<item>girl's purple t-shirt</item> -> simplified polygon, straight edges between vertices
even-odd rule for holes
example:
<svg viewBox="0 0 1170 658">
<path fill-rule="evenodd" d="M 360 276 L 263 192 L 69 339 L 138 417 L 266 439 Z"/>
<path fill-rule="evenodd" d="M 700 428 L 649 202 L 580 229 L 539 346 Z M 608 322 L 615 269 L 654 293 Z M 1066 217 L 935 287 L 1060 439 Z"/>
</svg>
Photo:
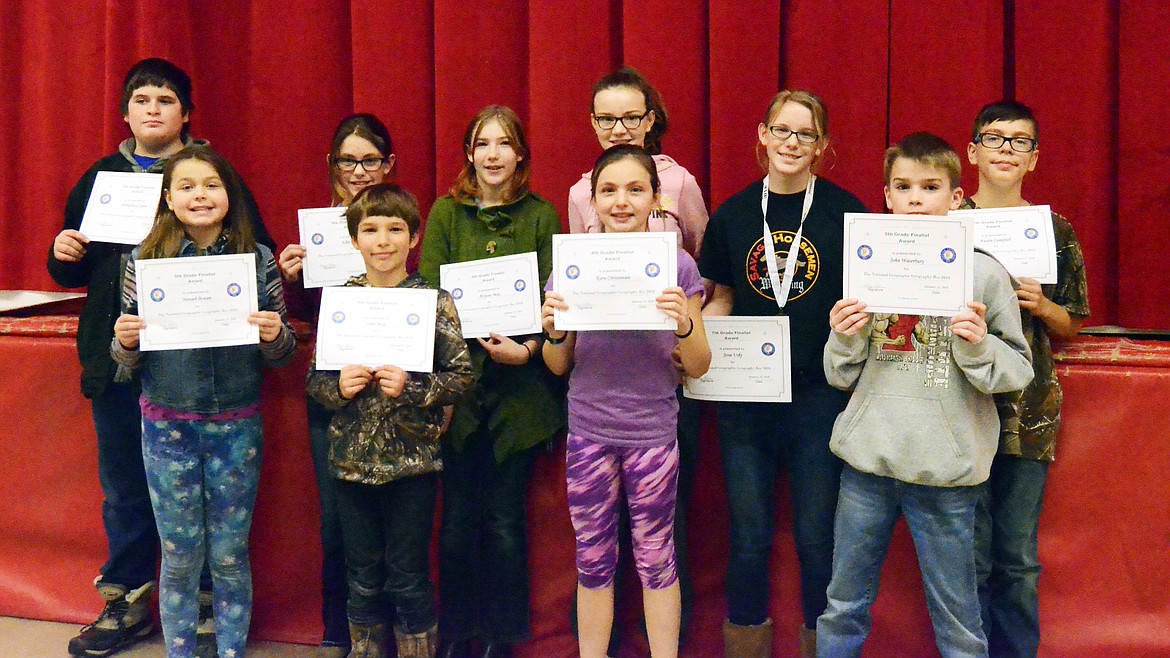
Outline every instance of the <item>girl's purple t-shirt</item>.
<svg viewBox="0 0 1170 658">
<path fill-rule="evenodd" d="M 678 409 L 676 394 L 680 374 L 673 364 L 672 353 L 679 342 L 672 331 L 635 330 L 631 331 L 583 331 L 577 333 L 573 368 L 570 374 L 568 396 L 568 432 L 598 443 L 626 447 L 664 445 L 675 439 Z M 695 261 L 686 251 L 679 248 L 677 262 L 677 284 L 688 298 L 703 292 L 703 285 Z M 555 289 L 551 276 L 545 290 Z"/>
</svg>

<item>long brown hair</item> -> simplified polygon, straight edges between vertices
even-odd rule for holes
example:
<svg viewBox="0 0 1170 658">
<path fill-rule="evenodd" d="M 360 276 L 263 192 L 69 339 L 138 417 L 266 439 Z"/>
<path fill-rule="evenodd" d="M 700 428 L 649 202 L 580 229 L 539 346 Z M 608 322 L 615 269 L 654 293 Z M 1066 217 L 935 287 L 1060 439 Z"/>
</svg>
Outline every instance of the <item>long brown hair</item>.
<svg viewBox="0 0 1170 658">
<path fill-rule="evenodd" d="M 394 155 L 394 148 L 392 138 L 384 123 L 371 113 L 357 113 L 344 118 L 339 124 L 334 133 L 329 154 L 330 179 L 334 204 L 338 204 L 343 200 L 338 191 L 338 172 L 335 164 L 344 141 L 352 135 L 362 138 L 371 143 L 379 152 L 382 157 L 388 158 Z M 396 162 L 390 167 L 384 182 L 392 182 L 396 175 Z"/>
<path fill-rule="evenodd" d="M 174 171 L 179 163 L 188 160 L 197 160 L 210 164 L 223 183 L 228 195 L 228 211 L 222 222 L 223 229 L 228 235 L 228 253 L 252 253 L 256 247 L 253 227 L 254 219 L 244 201 L 243 185 L 237 173 L 224 157 L 207 146 L 195 145 L 184 148 L 169 158 L 163 170 L 163 194 L 160 199 L 154 222 L 150 231 L 139 247 L 140 258 L 167 258 L 177 256 L 186 233 L 183 225 L 167 202 L 165 191 L 170 190 Z"/>
<path fill-rule="evenodd" d="M 662 96 L 639 71 L 629 66 L 623 66 L 600 79 L 593 88 L 592 99 L 596 98 L 597 94 L 607 89 L 616 88 L 632 88 L 643 95 L 646 109 L 654 113 L 654 125 L 645 133 L 643 149 L 651 156 L 662 153 L 661 141 L 669 126 L 669 120 Z M 594 110 L 591 99 L 591 113 Z"/>
<path fill-rule="evenodd" d="M 502 200 L 504 205 L 514 202 L 528 193 L 528 185 L 530 174 L 531 155 L 521 122 L 517 114 L 509 107 L 498 105 L 491 105 L 482 109 L 471 121 L 466 129 L 463 141 L 463 154 L 464 166 L 457 177 L 449 192 L 456 201 L 462 202 L 473 201 L 481 196 L 474 164 L 470 157 L 474 149 L 474 145 L 486 123 L 493 120 L 498 122 L 519 158 L 515 171 L 504 191 Z"/>
</svg>

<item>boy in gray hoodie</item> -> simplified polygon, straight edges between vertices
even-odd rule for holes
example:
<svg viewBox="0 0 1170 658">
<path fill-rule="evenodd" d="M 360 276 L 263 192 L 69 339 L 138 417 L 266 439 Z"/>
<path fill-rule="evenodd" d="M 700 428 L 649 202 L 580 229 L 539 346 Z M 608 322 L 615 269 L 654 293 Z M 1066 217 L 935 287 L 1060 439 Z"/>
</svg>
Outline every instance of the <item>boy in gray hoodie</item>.
<svg viewBox="0 0 1170 658">
<path fill-rule="evenodd" d="M 863 300 L 842 299 L 833 308 L 828 319 L 833 330 L 825 347 L 823 365 L 830 385 L 854 392 L 846 410 L 837 418 L 829 447 L 845 461 L 835 525 L 835 549 L 827 609 L 817 623 L 818 657 L 859 656 L 873 620 L 869 611 L 876 596 L 879 573 L 897 517 L 904 514 L 915 545 L 937 646 L 944 658 L 988 655 L 975 583 L 974 510 L 998 444 L 999 422 L 992 394 L 1022 389 L 1032 377 L 1029 349 L 1021 329 L 1018 307 L 1009 274 L 995 259 L 977 250 L 974 254 L 974 299 L 955 317 L 868 314 Z M 894 213 L 944 215 L 962 203 L 958 154 L 942 139 L 927 133 L 914 133 L 887 151 L 884 166 L 886 204 Z"/>
</svg>

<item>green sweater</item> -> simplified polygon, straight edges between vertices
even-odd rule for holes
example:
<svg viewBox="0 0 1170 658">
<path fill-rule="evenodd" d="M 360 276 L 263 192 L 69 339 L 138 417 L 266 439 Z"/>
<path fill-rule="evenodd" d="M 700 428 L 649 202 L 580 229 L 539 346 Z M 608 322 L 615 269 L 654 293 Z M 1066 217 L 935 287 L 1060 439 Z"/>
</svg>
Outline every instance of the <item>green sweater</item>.
<svg viewBox="0 0 1170 658">
<path fill-rule="evenodd" d="M 535 446 L 562 429 L 566 421 L 563 383 L 545 368 L 536 350 L 536 357 L 523 366 L 506 366 L 491 361 L 476 339 L 467 341 L 478 382 L 473 394 L 457 405 L 447 437 L 458 451 L 467 437 L 476 431 L 486 431 L 494 440 L 495 457 L 500 462 L 509 454 Z M 418 272 L 434 287 L 439 287 L 440 265 L 533 252 L 537 252 L 540 283 L 547 281 L 552 268 L 552 236 L 560 231 L 560 220 L 552 204 L 529 192 L 514 203 L 482 209 L 471 203 L 461 203 L 448 196 L 440 197 L 433 205 L 426 224 Z M 520 342 L 531 337 L 513 337 Z"/>
</svg>

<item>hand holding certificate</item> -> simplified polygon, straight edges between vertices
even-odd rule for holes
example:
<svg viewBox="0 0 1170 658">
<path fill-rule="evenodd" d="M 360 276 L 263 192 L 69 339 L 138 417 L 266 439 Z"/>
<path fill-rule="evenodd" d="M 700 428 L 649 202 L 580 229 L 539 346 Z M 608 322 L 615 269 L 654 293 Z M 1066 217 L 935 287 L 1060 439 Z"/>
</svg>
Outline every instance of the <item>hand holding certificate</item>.
<svg viewBox="0 0 1170 658">
<path fill-rule="evenodd" d="M 343 284 L 350 277 L 365 272 L 364 262 L 360 253 L 353 245 L 344 214 L 345 207 L 298 209 L 298 216 L 301 244 L 305 250 L 303 278 L 305 288 L 333 286 Z"/>
<path fill-rule="evenodd" d="M 340 370 L 347 365 L 359 365 L 375 368 L 391 364 L 407 371 L 429 372 L 433 370 L 437 290 L 352 287 L 330 287 L 323 290 L 317 333 L 316 369 L 321 370 Z"/>
<path fill-rule="evenodd" d="M 711 352 L 711 364 L 706 374 L 698 378 L 686 378 L 684 396 L 694 399 L 716 401 L 777 402 L 791 402 L 791 358 L 789 346 L 789 318 L 784 316 L 756 317 L 747 316 L 731 317 L 709 317 L 703 319 Z"/>
<path fill-rule="evenodd" d="M 148 234 L 152 225 L 160 202 L 163 174 L 101 171 L 97 173 L 79 230 L 84 235 L 91 241 L 136 245 Z"/>
<path fill-rule="evenodd" d="M 1055 243 L 1050 207 L 1046 205 L 987 209 L 972 209 L 951 211 L 950 216 L 970 217 L 974 223 L 974 244 L 996 257 L 1013 276 L 1031 278 L 1041 283 L 1053 284 L 1057 283 L 1057 265 Z"/>
<path fill-rule="evenodd" d="M 953 216 L 928 216 L 845 213 L 843 299 L 853 298 L 865 303 L 867 312 L 903 313 L 951 317 L 964 309 L 973 296 L 973 249 L 972 222 L 969 218 Z"/>
<path fill-rule="evenodd" d="M 493 333 L 505 336 L 514 336 L 540 333 L 540 285 L 536 252 L 529 252 L 523 254 L 440 265 L 440 287 L 451 294 L 459 314 L 464 338 L 485 338 Z"/>
<path fill-rule="evenodd" d="M 555 328 L 564 331 L 587 330 L 677 330 L 678 322 L 656 307 L 656 300 L 666 288 L 677 285 L 677 239 L 673 233 L 641 233 L 553 235 L 553 289 L 563 297 L 568 309 L 555 311 Z"/>
<path fill-rule="evenodd" d="M 248 321 L 250 314 L 258 309 L 255 254 L 248 254 L 135 260 L 135 269 L 139 314 L 144 324 L 140 334 L 139 350 L 146 351 L 256 344 L 260 342 L 260 329 Z"/>
</svg>

